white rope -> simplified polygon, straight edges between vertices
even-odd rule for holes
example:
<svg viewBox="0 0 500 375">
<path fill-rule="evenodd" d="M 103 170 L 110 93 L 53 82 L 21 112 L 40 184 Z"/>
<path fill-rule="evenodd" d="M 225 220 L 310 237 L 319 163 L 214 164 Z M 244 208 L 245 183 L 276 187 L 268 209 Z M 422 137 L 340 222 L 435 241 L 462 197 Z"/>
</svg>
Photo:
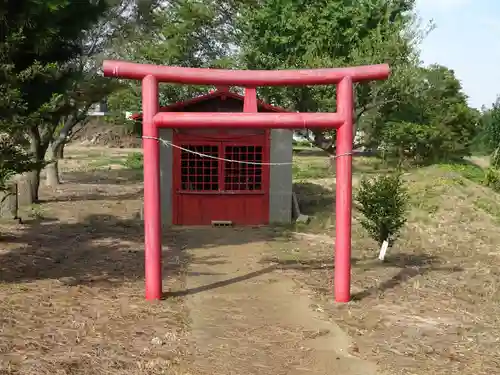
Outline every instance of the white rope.
<svg viewBox="0 0 500 375">
<path fill-rule="evenodd" d="M 211 155 L 201 153 L 181 147 L 169 141 L 159 138 L 148 136 L 144 136 L 141 138 L 146 139 L 156 140 L 168 147 L 172 147 L 201 157 L 206 158 L 227 162 L 239 164 L 253 165 L 268 166 L 286 166 L 293 165 L 293 162 L 279 163 L 275 163 L 267 162 L 269 163 L 259 162 L 255 162 L 236 160 L 222 158 Z M 350 152 L 337 155 L 332 155 L 331 158 L 335 159 L 340 157 L 345 156 L 353 155 L 353 152 Z"/>
</svg>

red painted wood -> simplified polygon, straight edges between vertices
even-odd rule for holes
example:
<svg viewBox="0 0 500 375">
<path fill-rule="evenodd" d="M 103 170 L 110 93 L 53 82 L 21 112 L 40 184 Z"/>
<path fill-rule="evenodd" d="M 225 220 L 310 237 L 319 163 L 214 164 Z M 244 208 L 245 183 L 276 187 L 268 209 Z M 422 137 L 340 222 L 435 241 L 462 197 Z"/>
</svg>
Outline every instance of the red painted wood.
<svg viewBox="0 0 500 375">
<path fill-rule="evenodd" d="M 234 92 L 228 91 L 215 91 L 208 94 L 200 96 L 187 100 L 179 102 L 174 103 L 167 106 L 163 106 L 159 108 L 159 112 L 178 112 L 184 109 L 197 104 L 220 98 L 228 99 L 229 98 L 244 102 L 245 98 L 244 96 Z M 264 111 L 271 112 L 290 112 L 283 108 L 276 106 L 271 105 L 257 99 L 258 108 Z M 142 121 L 142 113 L 135 113 L 130 117 L 134 120 Z"/>
<path fill-rule="evenodd" d="M 143 111 L 144 119 L 143 130 L 150 142 L 144 142 L 144 172 L 145 216 L 146 290 L 155 290 L 145 296 L 149 299 L 161 299 L 161 230 L 159 178 L 159 158 L 158 151 L 159 143 L 154 140 L 153 126 L 175 127 L 175 125 L 206 128 L 216 126 L 247 128 L 255 127 L 266 128 L 291 128 L 322 127 L 326 129 L 338 128 L 337 147 L 336 239 L 335 244 L 335 299 L 339 302 L 346 302 L 350 300 L 351 244 L 352 164 L 352 113 L 354 109 L 353 92 L 353 83 L 374 80 L 385 80 L 391 74 L 388 64 L 331 69 L 316 69 L 269 71 L 246 71 L 173 67 L 108 60 L 103 63 L 104 76 L 143 80 Z M 337 113 L 327 120 L 323 113 L 315 117 L 288 116 L 281 119 L 285 123 L 280 123 L 278 117 L 262 116 L 258 113 L 245 113 L 234 116 L 236 120 L 231 124 L 228 120 L 230 113 L 207 113 L 190 116 L 179 114 L 174 122 L 165 117 L 153 118 L 154 112 L 158 112 L 158 91 L 157 82 L 209 85 L 229 85 L 247 87 L 334 84 L 338 84 L 337 97 Z M 195 209 L 200 206 L 197 201 L 192 201 L 190 208 Z"/>
<path fill-rule="evenodd" d="M 243 112 L 250 113 L 254 113 L 258 112 L 257 94 L 255 88 L 245 88 L 244 105 Z"/>
<path fill-rule="evenodd" d="M 220 112 L 216 113 L 204 112 L 187 112 L 163 113 L 159 112 L 154 117 L 155 126 L 167 128 L 180 128 L 184 127 L 195 128 L 250 128 L 254 129 L 265 128 L 270 129 L 274 128 L 287 129 L 337 128 L 343 124 L 344 120 L 344 113 L 338 113 L 244 113 Z"/>
<path fill-rule="evenodd" d="M 338 86 L 337 91 L 337 111 L 344 113 L 345 117 L 345 122 L 339 129 L 337 133 L 336 166 L 336 230 L 335 253 L 335 274 L 334 278 L 335 298 L 337 302 L 349 302 L 350 298 L 351 268 L 351 232 L 352 188 L 352 159 L 353 137 L 353 103 L 354 99 L 352 80 L 346 76 Z"/>
<path fill-rule="evenodd" d="M 161 82 L 177 83 L 201 85 L 223 85 L 249 87 L 266 86 L 320 85 L 337 84 L 345 77 L 351 77 L 353 82 L 385 79 L 389 76 L 390 70 L 389 66 L 385 64 L 339 68 L 289 70 L 232 70 L 162 66 L 147 64 L 140 64 L 127 61 L 105 60 L 103 64 L 103 72 L 106 77 L 112 77 L 141 80 L 148 75 L 153 75 Z"/>
<path fill-rule="evenodd" d="M 146 287 L 145 294 L 147 300 L 153 300 L 161 298 L 162 289 L 161 250 L 161 213 L 159 209 L 161 204 L 160 197 L 160 177 L 158 172 L 160 167 L 159 152 L 159 143 L 153 139 L 158 137 L 159 133 L 158 129 L 153 122 L 153 117 L 158 111 L 158 83 L 155 77 L 151 76 L 146 76 L 143 81 L 142 88 L 143 110 L 143 135 L 150 138 L 143 138 L 144 160 L 144 217 L 149 218 L 145 223 L 145 263 Z"/>
<path fill-rule="evenodd" d="M 182 209 L 177 212 L 176 221 L 175 225 L 183 225 L 187 226 L 198 225 L 211 225 L 212 220 L 232 221 L 234 225 L 260 225 L 269 223 L 262 210 L 263 200 L 266 198 L 264 194 L 247 195 L 243 197 L 236 195 L 227 195 L 181 194 L 177 197 L 178 203 L 178 207 Z"/>
<path fill-rule="evenodd" d="M 190 191 L 183 190 L 182 177 L 182 151 L 175 148 L 173 154 L 173 187 L 172 206 L 173 225 L 210 225 L 213 220 L 220 220 L 231 221 L 236 225 L 261 225 L 269 223 L 269 166 L 262 166 L 262 182 L 260 191 L 242 191 L 231 189 L 224 189 L 227 185 L 225 179 L 228 168 L 236 168 L 237 164 L 231 163 L 226 167 L 225 161 L 218 161 L 218 190 Z M 181 146 L 218 146 L 218 157 L 222 159 L 226 156 L 225 151 L 226 146 L 239 147 L 258 146 L 262 147 L 262 162 L 266 164 L 269 160 L 269 131 L 254 135 L 244 134 L 238 134 L 234 129 L 230 135 L 222 132 L 211 140 L 207 140 L 205 135 L 174 133 L 173 144 Z"/>
</svg>

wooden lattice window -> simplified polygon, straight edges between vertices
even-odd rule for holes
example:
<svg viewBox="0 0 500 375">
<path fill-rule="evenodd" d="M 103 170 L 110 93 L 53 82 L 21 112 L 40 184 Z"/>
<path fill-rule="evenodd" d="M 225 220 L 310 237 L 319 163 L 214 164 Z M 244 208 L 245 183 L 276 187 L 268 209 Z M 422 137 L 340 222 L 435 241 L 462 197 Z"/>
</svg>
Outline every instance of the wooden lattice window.
<svg viewBox="0 0 500 375">
<path fill-rule="evenodd" d="M 262 190 L 262 166 L 257 163 L 262 163 L 263 157 L 263 146 L 244 146 L 225 146 L 224 153 L 224 159 L 254 163 L 257 164 L 249 164 L 229 162 L 228 161 L 224 162 L 224 190 L 229 191 L 258 191 Z"/>
<path fill-rule="evenodd" d="M 219 191 L 219 160 L 200 156 L 194 153 L 194 152 L 215 157 L 219 157 L 219 147 L 216 145 L 181 145 L 181 147 L 192 152 L 184 151 L 186 150 L 181 150 L 181 190 L 186 191 L 195 191 L 199 192 L 208 191 Z"/>
</svg>

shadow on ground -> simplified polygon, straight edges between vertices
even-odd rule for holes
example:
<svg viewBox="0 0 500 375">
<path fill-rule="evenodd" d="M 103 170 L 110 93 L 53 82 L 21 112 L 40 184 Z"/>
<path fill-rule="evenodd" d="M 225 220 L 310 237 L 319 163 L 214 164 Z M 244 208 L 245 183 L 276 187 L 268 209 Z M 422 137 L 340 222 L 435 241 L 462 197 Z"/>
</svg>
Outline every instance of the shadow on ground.
<svg viewBox="0 0 500 375">
<path fill-rule="evenodd" d="M 447 262 L 443 259 L 435 256 L 431 256 L 423 254 L 409 254 L 402 253 L 393 255 L 387 257 L 384 262 L 376 261 L 369 262 L 366 266 L 371 267 L 386 267 L 384 268 L 394 267 L 400 269 L 396 274 L 374 286 L 352 295 L 352 300 L 359 301 L 371 296 L 375 296 L 388 290 L 393 289 L 415 278 L 431 272 L 442 272 L 451 273 L 464 271 L 461 267 L 453 266 L 443 266 Z"/>
<path fill-rule="evenodd" d="M 308 149 L 294 148 L 293 150 L 293 154 L 303 157 L 310 156 L 324 156 L 328 156 L 328 153 L 323 150 L 315 148 Z"/>
<path fill-rule="evenodd" d="M 293 190 L 297 197 L 301 213 L 308 215 L 316 215 L 328 212 L 333 214 L 333 210 L 335 202 L 335 191 L 318 184 L 306 182 L 298 182 L 294 183 Z"/>
<path fill-rule="evenodd" d="M 407 282 L 414 277 L 420 276 L 432 271 L 445 272 L 459 272 L 463 269 L 456 267 L 442 267 L 442 260 L 436 257 L 422 255 L 406 254 L 398 254 L 400 255 L 390 257 L 384 262 L 372 261 L 368 261 L 361 259 L 353 258 L 351 263 L 353 268 L 364 269 L 386 267 L 396 267 L 400 269 L 397 274 L 374 287 L 369 288 L 352 295 L 352 301 L 358 301 L 373 296 Z M 270 264 L 262 269 L 238 276 L 213 283 L 189 289 L 169 292 L 164 294 L 164 298 L 191 295 L 223 287 L 255 278 L 265 274 L 271 273 L 277 270 L 290 270 L 309 273 L 317 271 L 331 271 L 334 267 L 332 258 L 322 259 L 304 260 L 300 261 L 287 259 L 288 260 L 280 260 L 276 258 L 263 258 L 261 264 Z M 327 288 L 314 288 L 318 292 L 327 294 L 333 292 Z"/>
<path fill-rule="evenodd" d="M 104 286 L 144 278 L 143 221 L 130 219 L 126 220 L 106 215 L 90 215 L 83 223 L 38 222 L 31 225 L 26 225 L 18 236 L 10 236 L 2 242 L 16 243 L 18 247 L 0 255 L 0 282 L 14 283 L 45 279 L 55 279 L 70 278 L 68 282 L 73 284 Z M 223 254 L 215 256 L 197 256 L 193 258 L 188 255 L 187 249 L 245 244 L 260 241 L 271 241 L 283 235 L 281 231 L 275 228 L 175 228 L 164 233 L 163 270 L 164 276 L 179 272 L 189 276 L 199 276 L 201 273 L 190 273 L 187 266 L 191 263 L 215 265 L 227 262 Z M 352 267 L 366 271 L 377 267 L 398 268 L 397 274 L 368 289 L 353 295 L 353 300 L 361 300 L 397 286 L 413 278 L 432 271 L 445 272 L 457 272 L 462 270 L 456 267 L 444 267 L 441 258 L 411 254 L 400 254 L 391 256 L 384 262 L 352 258 Z M 199 287 L 167 293 L 164 297 L 176 297 L 198 293 L 251 279 L 278 270 L 290 270 L 307 273 L 318 271 L 331 271 L 334 267 L 332 257 L 321 259 L 299 260 L 282 260 L 275 258 L 264 258 L 261 262 L 265 266 L 259 270 Z M 318 292 L 331 293 L 324 287 L 317 287 Z"/>
<path fill-rule="evenodd" d="M 434 256 L 410 254 L 401 253 L 387 257 L 385 261 L 371 260 L 352 258 L 351 263 L 353 269 L 358 269 L 357 273 L 377 268 L 396 268 L 400 270 L 393 276 L 381 282 L 375 286 L 368 288 L 360 292 L 354 293 L 351 297 L 353 301 L 359 301 L 369 297 L 374 296 L 403 284 L 414 278 L 430 272 L 460 272 L 464 270 L 459 267 L 451 267 L 443 266 L 445 260 Z M 294 260 L 264 259 L 263 262 L 267 262 L 271 261 L 275 262 L 274 269 L 292 269 L 299 272 L 305 272 L 309 274 L 319 271 L 330 271 L 334 269 L 334 261 L 331 257 L 326 259 Z M 333 292 L 324 286 L 317 286 L 313 288 L 319 293 L 328 294 Z M 330 281 L 330 289 L 334 283 Z M 319 276 L 323 277 L 324 273 Z"/>
<path fill-rule="evenodd" d="M 63 175 L 63 180 L 70 183 L 87 184 L 91 184 L 116 185 L 133 182 L 138 182 L 143 180 L 143 171 L 139 169 L 116 169 L 104 170 L 98 169 L 100 170 L 86 171 L 77 171 L 65 172 Z"/>
<path fill-rule="evenodd" d="M 18 245 L 7 253 L 0 254 L 0 281 L 12 283 L 46 279 L 73 278 L 72 284 L 88 284 L 97 279 L 112 283 L 138 279 L 143 277 L 144 261 L 142 224 L 138 220 L 124 219 L 106 215 L 90 215 L 81 223 L 69 223 L 37 221 L 27 225 L 23 225 L 15 238 L 10 238 L 9 242 Z M 166 259 L 173 258 L 177 251 L 175 245 L 164 249 L 163 255 Z M 178 261 L 176 265 L 171 262 L 165 262 L 163 271 L 172 270 L 177 271 L 183 262 Z"/>
<path fill-rule="evenodd" d="M 59 196 L 55 196 L 48 199 L 44 199 L 40 200 L 40 203 L 70 202 L 85 201 L 97 201 L 101 200 L 116 201 L 124 201 L 142 199 L 143 195 L 143 190 L 140 191 L 129 193 L 113 195 L 112 196 L 108 195 L 104 191 L 101 193 L 97 192 L 87 193 L 81 193 L 67 194 Z"/>
<path fill-rule="evenodd" d="M 41 203 L 70 202 L 107 200 L 110 201 L 124 201 L 142 199 L 143 194 L 143 190 L 141 182 L 143 178 L 142 171 L 134 169 L 119 169 L 106 171 L 102 170 L 97 170 L 82 172 L 64 172 L 62 176 L 63 184 L 46 194 L 47 198 L 41 200 Z"/>
<path fill-rule="evenodd" d="M 62 223 L 58 221 L 46 221 L 40 220 L 19 226 L 19 231 L 15 234 L 8 233 L 2 240 L 5 249 L 11 249 L 0 254 L 0 282 L 15 283 L 46 279 L 71 278 L 71 284 L 111 284 L 144 278 L 144 229 L 142 219 L 125 219 L 108 215 L 90 215 L 81 223 Z M 200 256 L 195 259 L 190 258 L 186 250 L 190 248 L 204 248 L 217 246 L 246 244 L 279 236 L 281 232 L 277 230 L 257 228 L 236 229 L 230 228 L 177 228 L 165 230 L 163 237 L 163 273 L 166 278 L 173 273 L 183 271 L 186 275 L 190 275 L 187 267 L 190 263 L 214 265 L 226 262 L 224 256 Z M 226 235 L 228 230 L 237 231 L 239 235 Z M 200 274 L 193 272 L 192 277 Z"/>
</svg>

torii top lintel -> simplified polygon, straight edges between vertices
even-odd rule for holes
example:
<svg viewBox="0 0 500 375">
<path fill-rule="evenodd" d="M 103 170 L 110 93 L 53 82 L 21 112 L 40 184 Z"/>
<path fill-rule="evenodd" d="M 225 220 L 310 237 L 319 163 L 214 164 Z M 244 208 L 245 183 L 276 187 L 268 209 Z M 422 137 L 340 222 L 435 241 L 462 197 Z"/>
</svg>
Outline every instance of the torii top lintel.
<svg viewBox="0 0 500 375">
<path fill-rule="evenodd" d="M 140 64 L 126 61 L 106 60 L 103 63 L 103 71 L 105 76 L 110 77 L 141 80 L 147 76 L 153 76 L 160 82 L 202 85 L 227 85 L 245 87 L 276 86 L 315 85 L 338 84 L 344 77 L 349 77 L 353 83 L 366 81 L 387 79 L 390 73 L 389 64 L 384 64 L 339 68 L 288 70 L 233 70 L 202 68 L 192 68 L 161 66 L 149 64 Z"/>
</svg>

